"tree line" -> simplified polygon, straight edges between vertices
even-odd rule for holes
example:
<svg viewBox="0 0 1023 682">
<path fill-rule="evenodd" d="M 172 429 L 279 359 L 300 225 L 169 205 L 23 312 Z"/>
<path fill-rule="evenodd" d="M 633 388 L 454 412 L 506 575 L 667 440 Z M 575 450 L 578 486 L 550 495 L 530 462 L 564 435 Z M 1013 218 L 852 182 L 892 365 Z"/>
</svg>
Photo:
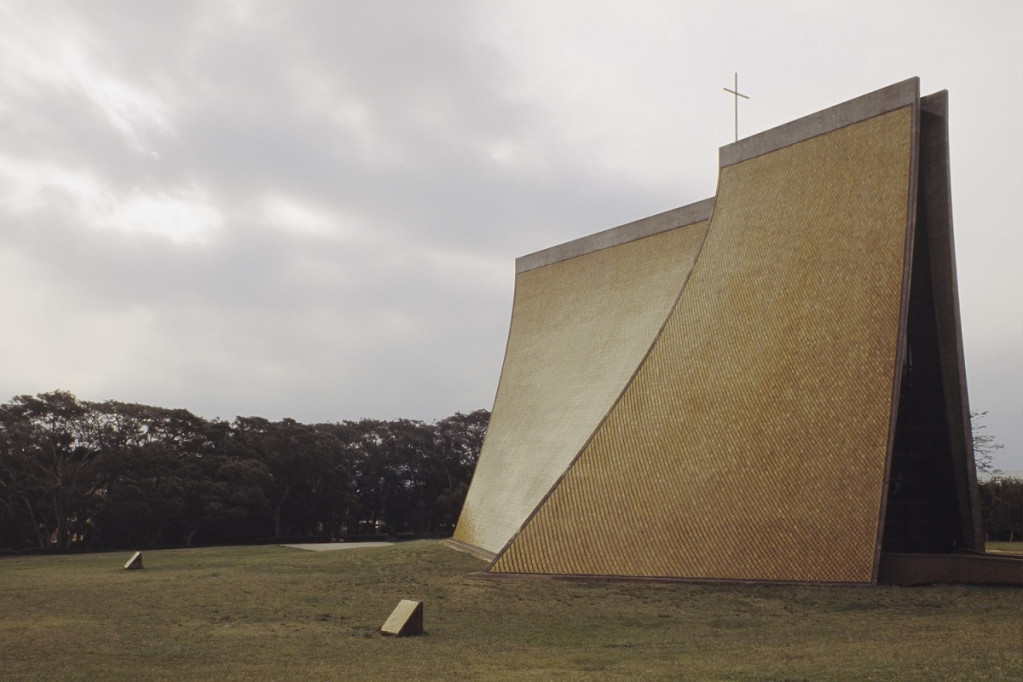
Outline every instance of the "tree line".
<svg viewBox="0 0 1023 682">
<path fill-rule="evenodd" d="M 239 417 L 231 421 L 205 419 L 188 411 L 112 401 L 88 403 L 63 390 L 31 396 L 21 395 L 0 406 L 0 549 L 88 549 L 169 547 L 256 542 L 262 539 L 322 540 L 396 536 L 449 536 L 454 530 L 489 421 L 489 412 L 458 413 L 430 424 L 409 419 L 303 424 L 291 419 L 272 421 L 257 417 Z"/>
<path fill-rule="evenodd" d="M 0 549 L 89 549 L 171 547 L 281 540 L 323 540 L 399 536 L 449 536 L 455 528 L 491 416 L 486 410 L 454 415 L 431 424 L 405 419 L 387 421 L 370 419 L 307 425 L 291 419 L 272 421 L 258 417 L 239 417 L 231 421 L 207 420 L 185 410 L 109 401 L 101 403 L 82 401 L 64 390 L 32 396 L 19 396 L 0 406 Z M 1001 447 L 980 423 L 983 413 L 974 413 L 974 443 L 980 470 L 992 476 L 980 484 L 981 508 L 988 540 L 1023 538 L 1023 480 L 1002 477 L 992 464 L 992 452 Z"/>
</svg>

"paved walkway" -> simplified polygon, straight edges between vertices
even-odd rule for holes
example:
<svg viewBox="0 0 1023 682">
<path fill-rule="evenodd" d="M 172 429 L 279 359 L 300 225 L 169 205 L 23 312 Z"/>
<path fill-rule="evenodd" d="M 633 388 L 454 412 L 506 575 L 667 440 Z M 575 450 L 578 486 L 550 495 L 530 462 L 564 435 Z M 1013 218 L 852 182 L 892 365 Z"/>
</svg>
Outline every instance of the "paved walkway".
<svg viewBox="0 0 1023 682">
<path fill-rule="evenodd" d="M 385 542 L 353 542 L 349 543 L 339 542 L 333 543 L 290 544 L 282 546 L 296 549 L 312 551 L 326 551 L 350 549 L 390 547 L 393 543 Z"/>
</svg>

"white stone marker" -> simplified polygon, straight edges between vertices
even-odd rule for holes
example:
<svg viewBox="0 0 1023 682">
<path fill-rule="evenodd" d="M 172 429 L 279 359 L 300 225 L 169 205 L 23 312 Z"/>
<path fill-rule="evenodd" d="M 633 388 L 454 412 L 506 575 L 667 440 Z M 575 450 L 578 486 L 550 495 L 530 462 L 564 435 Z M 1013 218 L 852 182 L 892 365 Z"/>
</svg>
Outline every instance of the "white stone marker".
<svg viewBox="0 0 1023 682">
<path fill-rule="evenodd" d="M 386 635 L 403 636 L 419 635 L 423 634 L 423 602 L 402 599 L 381 628 L 381 632 Z"/>
<path fill-rule="evenodd" d="M 142 557 L 142 553 L 138 550 L 128 561 L 124 566 L 124 570 L 139 570 L 143 569 Z"/>
</svg>

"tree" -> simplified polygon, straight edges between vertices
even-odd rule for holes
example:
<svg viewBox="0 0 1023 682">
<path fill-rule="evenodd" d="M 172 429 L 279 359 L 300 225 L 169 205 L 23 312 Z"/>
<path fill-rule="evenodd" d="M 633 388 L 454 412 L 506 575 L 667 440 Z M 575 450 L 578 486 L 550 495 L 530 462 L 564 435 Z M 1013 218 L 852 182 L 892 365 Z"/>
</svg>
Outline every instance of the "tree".
<svg viewBox="0 0 1023 682">
<path fill-rule="evenodd" d="M 214 482 L 213 475 L 223 458 L 223 442 L 229 426 L 221 421 L 208 421 L 182 409 L 170 409 L 110 401 L 92 405 L 104 427 L 103 455 L 100 461 L 103 491 L 93 512 L 93 533 L 89 547 L 150 547 L 156 545 L 188 545 L 202 525 L 206 502 Z"/>
<path fill-rule="evenodd" d="M 257 417 L 239 418 L 233 423 L 233 443 L 235 455 L 253 458 L 269 468 L 271 482 L 268 495 L 272 524 L 270 531 L 273 537 L 311 537 L 325 533 L 325 526 L 334 526 L 338 516 L 336 506 L 346 507 L 349 502 L 348 488 L 349 477 L 339 430 L 302 424 L 288 417 L 276 423 Z"/>
<path fill-rule="evenodd" d="M 976 471 L 994 476 L 1003 473 L 993 465 L 994 453 L 1004 447 L 993 435 L 984 432 L 988 427 L 980 422 L 987 415 L 987 411 L 971 410 L 970 415 Z"/>
<path fill-rule="evenodd" d="M 355 489 L 359 502 L 351 528 L 356 534 L 376 534 L 381 526 L 388 533 L 424 533 L 429 514 L 423 499 L 428 496 L 429 482 L 426 475 L 426 463 L 433 458 L 433 428 L 419 421 L 403 419 L 388 421 L 365 419 L 353 424 L 354 436 L 349 445 Z"/>
<path fill-rule="evenodd" d="M 982 503 L 981 509 L 987 540 L 995 540 L 1013 541 L 1023 539 L 1023 480 L 1015 478 L 996 477 L 979 484 Z"/>
<path fill-rule="evenodd" d="M 981 497 L 981 512 L 987 540 L 1017 540 L 1023 537 L 1023 480 L 1003 477 L 1002 471 L 994 466 L 994 453 L 1005 447 L 992 435 L 985 432 L 987 427 L 981 421 L 987 413 L 986 411 L 970 411 L 974 453 L 977 471 L 988 475 L 987 479 L 978 484 Z"/>
<path fill-rule="evenodd" d="M 435 430 L 437 442 L 435 447 L 436 457 L 433 464 L 440 480 L 438 486 L 439 494 L 434 502 L 435 510 L 434 523 L 430 532 L 448 534 L 453 532 L 462 508 L 480 452 L 490 419 L 490 412 L 481 408 L 469 414 L 457 413 L 436 423 Z"/>
<path fill-rule="evenodd" d="M 63 390 L 33 396 L 23 395 L 0 407 L 0 487 L 5 491 L 6 507 L 24 513 L 32 528 L 39 548 L 53 547 L 67 550 L 88 532 L 91 521 L 88 511 L 92 497 L 98 492 L 96 466 L 100 452 L 100 427 L 88 405 Z"/>
</svg>

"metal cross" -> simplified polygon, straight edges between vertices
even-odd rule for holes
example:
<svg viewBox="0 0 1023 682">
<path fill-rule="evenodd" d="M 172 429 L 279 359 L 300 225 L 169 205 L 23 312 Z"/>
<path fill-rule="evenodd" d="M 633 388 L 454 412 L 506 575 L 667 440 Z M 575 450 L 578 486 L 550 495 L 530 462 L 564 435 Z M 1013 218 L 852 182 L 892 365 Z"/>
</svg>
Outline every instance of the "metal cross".
<svg viewBox="0 0 1023 682">
<path fill-rule="evenodd" d="M 735 102 L 735 140 L 738 141 L 738 98 L 741 97 L 748 100 L 748 96 L 743 94 L 738 91 L 737 78 L 737 72 L 734 75 L 734 89 L 723 88 L 727 93 L 733 94 Z"/>
</svg>

